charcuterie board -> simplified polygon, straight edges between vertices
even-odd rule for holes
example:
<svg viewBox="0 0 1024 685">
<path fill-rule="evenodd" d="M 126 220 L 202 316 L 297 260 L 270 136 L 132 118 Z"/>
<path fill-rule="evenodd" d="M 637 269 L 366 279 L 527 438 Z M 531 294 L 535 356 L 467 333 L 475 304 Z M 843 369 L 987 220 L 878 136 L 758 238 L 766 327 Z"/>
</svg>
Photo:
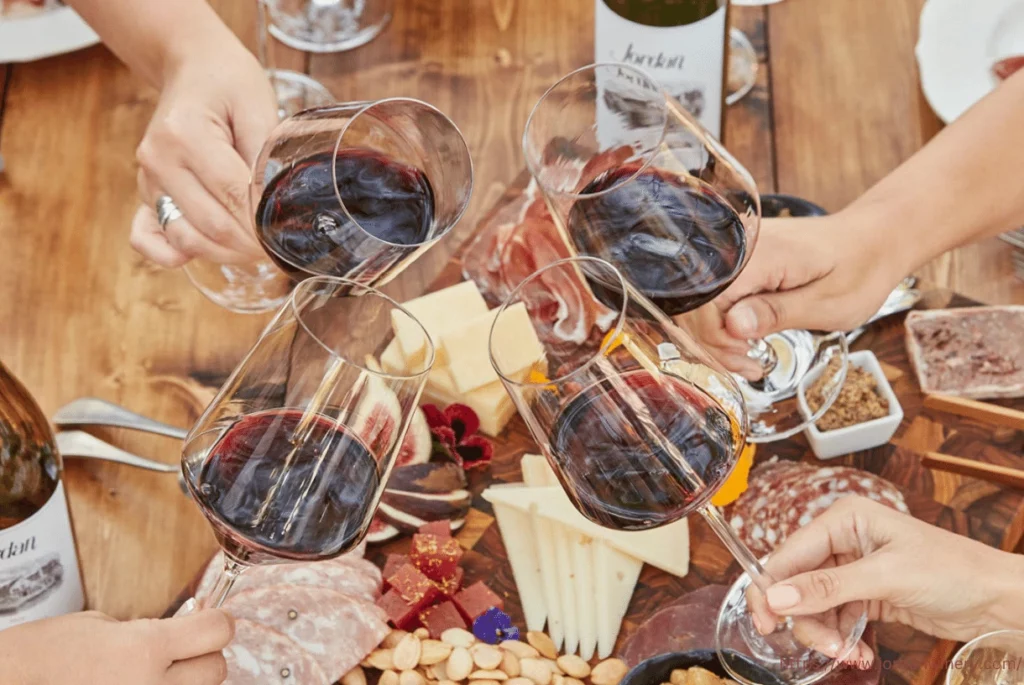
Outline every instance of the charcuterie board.
<svg viewBox="0 0 1024 685">
<path fill-rule="evenodd" d="M 757 461 L 777 456 L 817 464 L 853 466 L 884 477 L 899 487 L 913 516 L 1004 550 L 1015 550 L 1024 532 L 1024 493 L 991 483 L 927 468 L 921 464 L 920 453 L 932 450 L 1024 469 L 1024 433 L 994 429 L 986 425 L 925 409 L 905 348 L 901 316 L 894 316 L 873 325 L 856 343 L 855 348 L 872 350 L 881 362 L 906 415 L 891 444 L 826 462 L 817 462 L 802 435 L 781 443 L 759 446 Z M 480 494 L 494 482 L 521 482 L 520 457 L 538 450 L 521 418 L 515 417 L 494 441 L 494 456 L 488 468 L 468 471 L 472 508 L 456 538 L 466 551 L 462 560 L 466 585 L 481 579 L 505 600 L 505 609 L 516 625 L 523 625 L 523 616 L 506 549 L 491 506 Z M 617 644 L 620 648 L 643 621 L 659 609 L 688 592 L 710 584 L 729 584 L 740 571 L 727 550 L 698 516 L 690 519 L 690 572 L 681 579 L 645 565 L 631 601 Z M 877 627 L 878 652 L 882 665 L 882 682 L 893 684 L 930 685 L 943 671 L 956 645 L 895 625 L 881 625 Z M 952 293 L 929 290 L 918 306 L 928 308 L 972 306 L 978 304 Z M 434 284 L 432 291 L 463 281 L 463 250 L 453 259 Z M 409 538 L 402 538 L 368 549 L 367 558 L 381 566 L 389 552 L 408 552 Z M 486 227 L 516 199 L 525 184 L 522 180 L 508 191 L 480 226 Z M 172 613 L 194 588 L 194 582 L 168 611 Z"/>
</svg>

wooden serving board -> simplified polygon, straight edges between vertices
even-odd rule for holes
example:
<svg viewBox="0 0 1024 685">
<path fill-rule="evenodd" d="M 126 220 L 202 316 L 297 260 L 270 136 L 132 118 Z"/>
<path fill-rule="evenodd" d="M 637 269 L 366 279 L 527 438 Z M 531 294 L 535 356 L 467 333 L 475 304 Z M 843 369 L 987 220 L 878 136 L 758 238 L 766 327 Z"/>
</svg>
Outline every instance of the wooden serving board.
<svg viewBox="0 0 1024 685">
<path fill-rule="evenodd" d="M 1016 549 L 1024 532 L 1024 492 L 967 477 L 928 469 L 921 464 L 920 452 L 935 451 L 1024 468 L 1024 433 L 999 429 L 924 409 L 921 396 L 905 350 L 902 317 L 892 317 L 874 325 L 853 347 L 872 350 L 882 362 L 906 415 L 891 444 L 826 462 L 817 461 L 802 435 L 787 441 L 758 447 L 757 461 L 776 456 L 821 465 L 845 464 L 881 475 L 901 488 L 911 512 L 918 518 L 1006 551 Z M 521 482 L 519 460 L 523 454 L 539 452 L 521 418 L 515 417 L 500 437 L 494 440 L 495 452 L 489 469 L 468 473 L 474 503 L 458 539 L 467 550 L 463 560 L 466 584 L 481 580 L 505 598 L 506 609 L 517 625 L 525 625 L 506 551 L 490 506 L 479 494 L 493 482 Z M 682 579 L 645 566 L 619 636 L 619 648 L 648 616 L 690 591 L 708 584 L 730 584 L 741 571 L 726 549 L 698 515 L 690 518 L 691 572 Z M 956 645 L 898 625 L 879 625 L 876 632 L 883 669 L 882 681 L 890 685 L 930 685 L 943 674 Z M 919 308 L 974 306 L 980 304 L 948 292 L 928 291 Z M 455 256 L 430 290 L 443 288 L 462 280 L 461 252 Z M 380 565 L 388 553 L 408 551 L 408 537 L 369 549 L 368 557 Z M 171 614 L 193 591 L 197 578 L 167 612 Z M 498 206 L 515 196 L 522 184 L 514 184 Z"/>
</svg>

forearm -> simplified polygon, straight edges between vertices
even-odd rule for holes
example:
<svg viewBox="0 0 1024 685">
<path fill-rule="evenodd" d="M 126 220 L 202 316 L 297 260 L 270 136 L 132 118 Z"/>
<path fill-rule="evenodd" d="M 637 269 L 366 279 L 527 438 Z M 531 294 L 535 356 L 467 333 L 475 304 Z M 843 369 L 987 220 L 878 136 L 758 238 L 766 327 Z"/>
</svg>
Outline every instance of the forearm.
<svg viewBox="0 0 1024 685">
<path fill-rule="evenodd" d="M 963 244 L 1024 225 L 1024 184 L 1021 173 L 1024 150 L 1024 75 L 1023 71 L 1007 81 L 847 208 L 844 213 L 857 219 L 857 225 L 874 234 L 864 236 L 879 243 L 899 261 L 903 274 L 909 273 L 943 252 Z"/>
<path fill-rule="evenodd" d="M 66 0 L 93 28 L 116 55 L 135 72 L 156 88 L 162 88 L 167 78 L 183 60 L 199 51 L 207 52 L 206 47 L 241 47 L 240 43 L 205 0 Z"/>
<path fill-rule="evenodd" d="M 1024 630 L 1024 556 L 1017 554 L 1000 552 L 1000 559 L 993 563 L 992 572 L 978 578 L 978 583 L 992 582 L 1000 589 L 1001 601 L 991 608 L 992 620 L 992 630 L 1007 629 Z"/>
</svg>

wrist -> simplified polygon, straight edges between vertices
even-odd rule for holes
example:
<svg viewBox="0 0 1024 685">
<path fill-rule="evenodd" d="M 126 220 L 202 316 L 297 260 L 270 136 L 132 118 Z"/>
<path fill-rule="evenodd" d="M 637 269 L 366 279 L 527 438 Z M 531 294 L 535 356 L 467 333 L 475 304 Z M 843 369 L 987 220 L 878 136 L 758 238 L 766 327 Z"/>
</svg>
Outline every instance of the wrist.
<svg viewBox="0 0 1024 685">
<path fill-rule="evenodd" d="M 844 241 L 849 255 L 860 255 L 860 260 L 873 282 L 893 287 L 932 258 L 927 239 L 917 235 L 911 223 L 901 218 L 898 208 L 883 202 L 862 198 L 834 215 L 836 219 L 835 229 L 845 236 Z"/>
<path fill-rule="evenodd" d="M 978 582 L 992 582 L 996 591 L 996 599 L 989 611 L 992 630 L 1007 629 L 1024 630 L 1024 556 L 1005 552 L 997 552 L 999 559 L 994 561 L 993 568 L 997 571 L 988 578 L 979 577 Z"/>
<path fill-rule="evenodd" d="M 236 56 L 252 57 L 243 44 L 219 18 L 209 5 L 204 2 L 194 11 L 199 14 L 193 21 L 178 23 L 178 30 L 168 32 L 163 42 L 154 85 L 161 90 L 178 78 L 179 74 L 195 66 L 206 69 L 216 69 Z"/>
</svg>

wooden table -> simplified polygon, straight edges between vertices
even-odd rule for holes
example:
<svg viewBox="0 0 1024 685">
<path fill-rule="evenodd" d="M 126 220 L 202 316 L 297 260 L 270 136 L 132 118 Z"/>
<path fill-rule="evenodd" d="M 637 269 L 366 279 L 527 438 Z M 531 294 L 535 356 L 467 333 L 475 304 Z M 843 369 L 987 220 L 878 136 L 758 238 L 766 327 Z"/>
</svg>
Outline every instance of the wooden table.
<svg viewBox="0 0 1024 685">
<path fill-rule="evenodd" d="M 179 271 L 163 271 L 144 262 L 127 244 L 128 225 L 136 205 L 134 151 L 153 109 L 156 97 L 101 47 L 26 65 L 0 67 L 0 142 L 8 171 L 0 177 L 0 357 L 32 390 L 48 414 L 73 397 L 96 394 L 166 421 L 189 425 L 204 403 L 188 384 L 224 377 L 253 341 L 266 319 L 231 314 L 206 301 Z M 842 207 L 920 147 L 941 127 L 920 94 L 913 52 L 921 0 L 865 3 L 861 0 L 789 0 L 767 8 L 736 8 L 735 21 L 753 40 L 762 58 L 757 89 L 728 113 L 726 144 L 754 173 L 762 189 L 800 194 L 833 210 Z M 563 73 L 592 61 L 592 0 L 397 0 L 396 18 L 384 34 L 368 46 L 348 54 L 308 57 L 279 50 L 278 63 L 307 70 L 345 100 L 404 95 L 428 99 L 450 115 L 467 135 L 477 166 L 476 192 L 470 212 L 452 236 L 403 276 L 401 288 L 411 293 L 430 281 L 523 164 L 518 142 L 526 117 L 542 91 Z M 91 606 L 121 618 L 159 615 L 210 554 L 215 544 L 198 510 L 181 496 L 173 479 L 112 465 L 71 461 L 67 465 L 70 495 Z M 1024 302 L 1024 285 L 1013 279 L 1009 255 L 996 241 L 989 241 L 944 256 L 922 272 L 931 280 L 987 302 Z M 171 463 L 178 458 L 178 444 L 165 439 L 112 430 L 99 435 L 129 450 Z M 251 37 L 255 28 L 252 0 L 213 0 L 238 34 Z"/>
</svg>

